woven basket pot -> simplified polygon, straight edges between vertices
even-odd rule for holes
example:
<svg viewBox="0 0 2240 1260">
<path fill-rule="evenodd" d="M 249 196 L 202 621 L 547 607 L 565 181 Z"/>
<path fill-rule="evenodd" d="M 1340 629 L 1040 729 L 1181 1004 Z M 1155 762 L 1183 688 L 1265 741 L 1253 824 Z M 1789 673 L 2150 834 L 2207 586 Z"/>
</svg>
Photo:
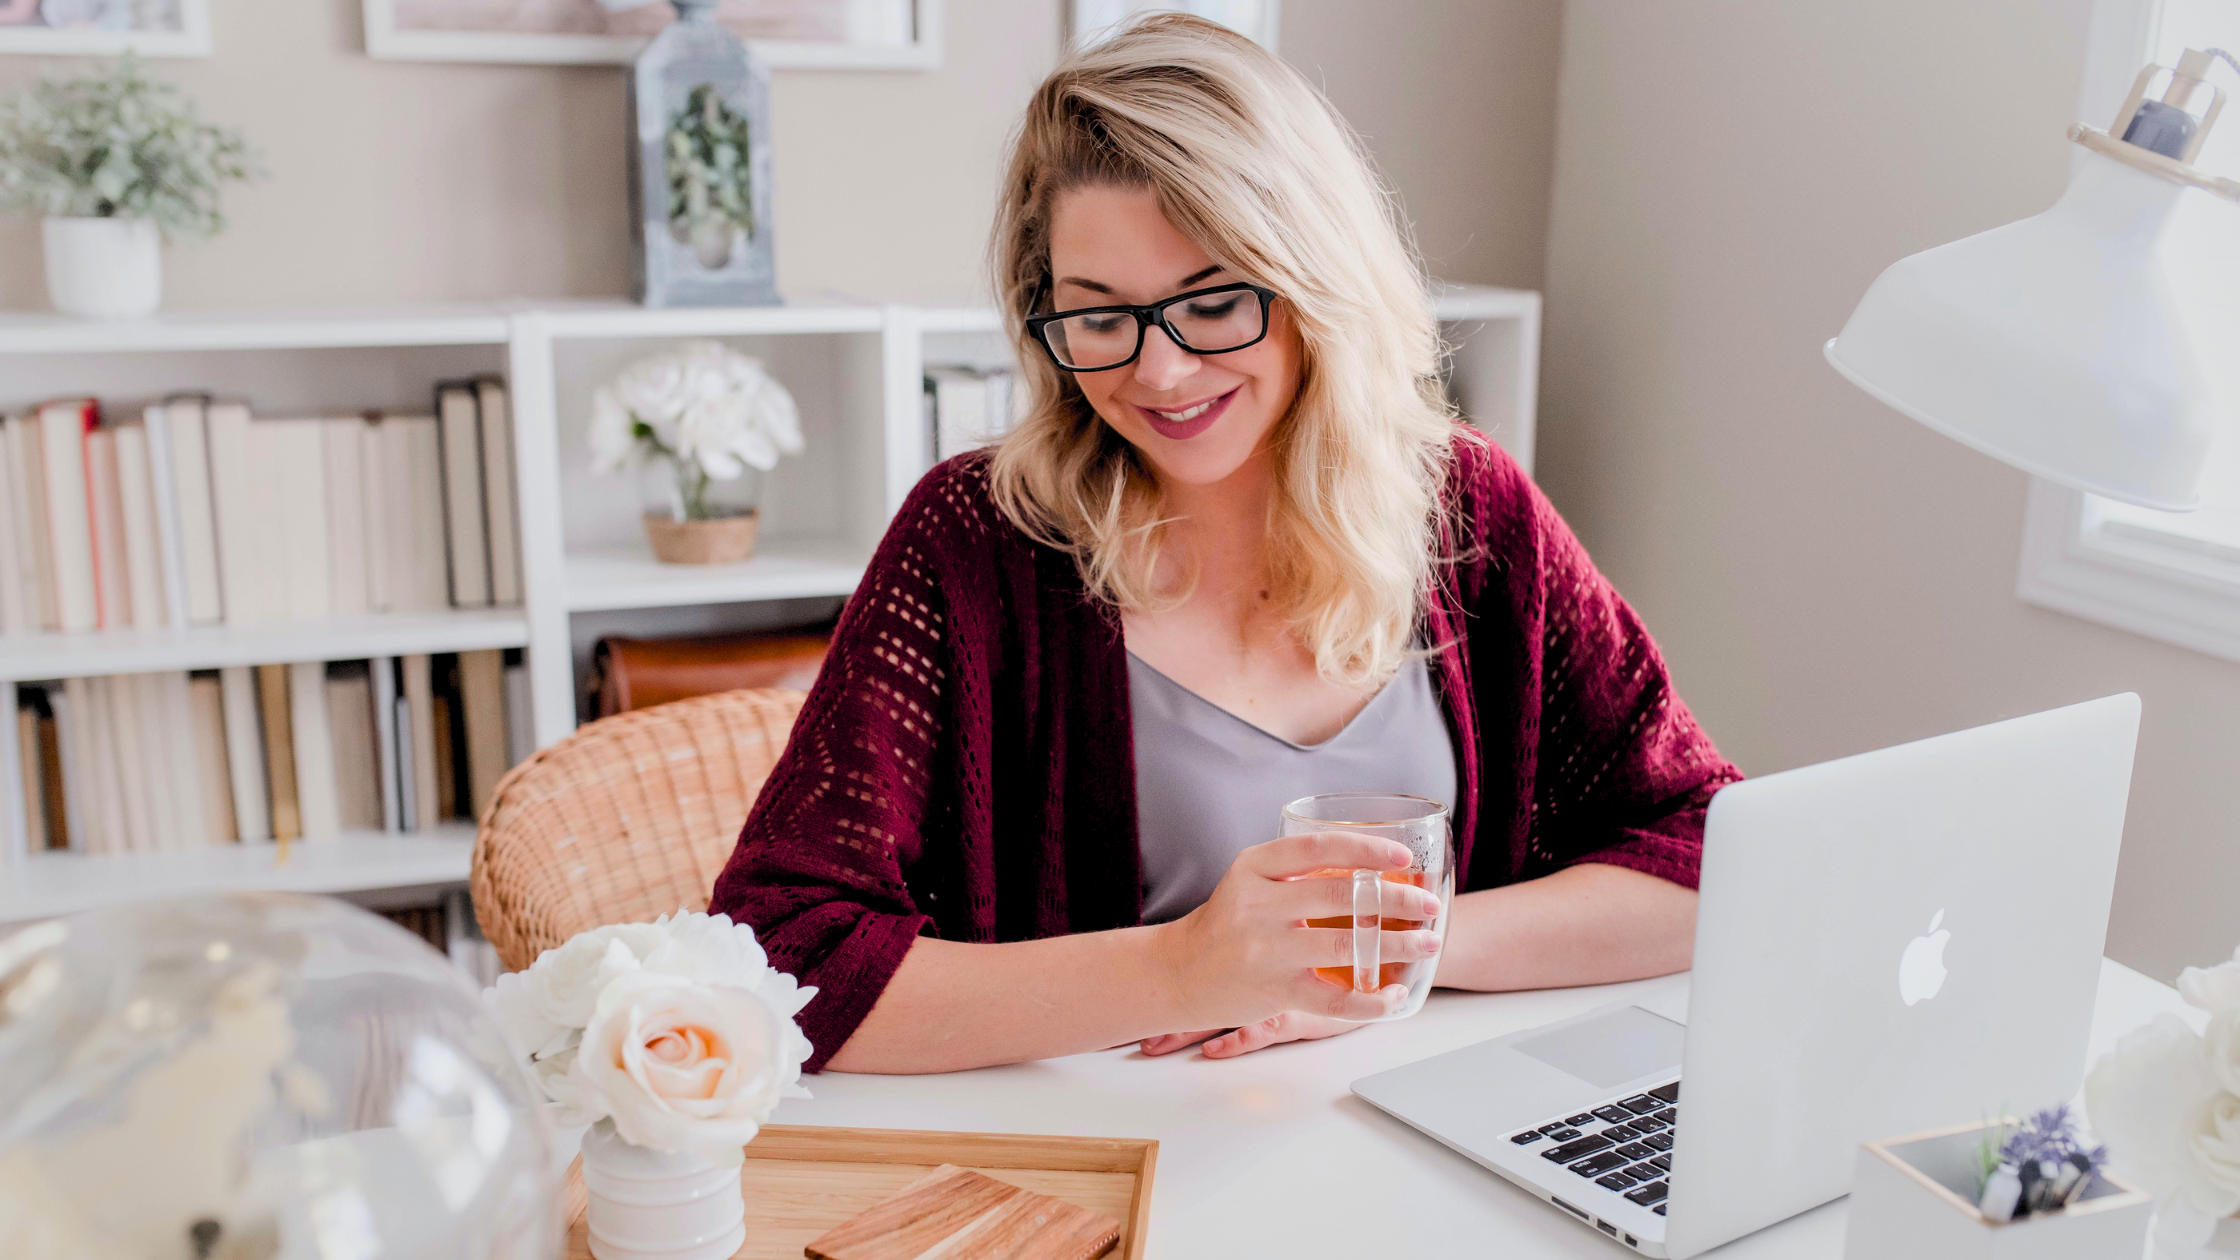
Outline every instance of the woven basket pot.
<svg viewBox="0 0 2240 1260">
<path fill-rule="evenodd" d="M 751 510 L 742 515 L 710 520 L 678 521 L 666 516 L 648 513 L 641 518 L 656 559 L 669 564 L 723 564 L 744 561 L 753 554 L 759 523 L 759 513 Z"/>
</svg>

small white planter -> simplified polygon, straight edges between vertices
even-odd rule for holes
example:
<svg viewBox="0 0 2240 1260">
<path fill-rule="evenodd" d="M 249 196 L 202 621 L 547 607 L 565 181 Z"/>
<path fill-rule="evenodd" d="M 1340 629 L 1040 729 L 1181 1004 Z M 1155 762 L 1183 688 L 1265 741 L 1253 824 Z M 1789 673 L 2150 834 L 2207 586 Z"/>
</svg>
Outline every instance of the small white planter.
<svg viewBox="0 0 2240 1260">
<path fill-rule="evenodd" d="M 634 1145 L 599 1124 L 585 1131 L 581 1147 L 589 1248 L 596 1260 L 729 1260 L 744 1242 L 744 1205 L 739 1162 L 722 1164 L 700 1155 L 656 1151 Z"/>
<path fill-rule="evenodd" d="M 161 292 L 160 234 L 152 221 L 116 218 L 48 218 L 43 221 L 44 257 L 49 296 L 56 309 L 68 315 L 97 318 L 126 318 L 149 315 L 159 307 Z"/>
<path fill-rule="evenodd" d="M 2153 1203 L 2148 1195 L 2107 1179 L 2066 1210 L 2000 1223 L 1985 1218 L 1973 1203 L 1975 1162 L 1985 1125 L 1971 1124 L 1864 1144 L 1859 1155 L 1849 1207 L 1845 1260 L 2126 1260 L 2143 1255 Z"/>
</svg>

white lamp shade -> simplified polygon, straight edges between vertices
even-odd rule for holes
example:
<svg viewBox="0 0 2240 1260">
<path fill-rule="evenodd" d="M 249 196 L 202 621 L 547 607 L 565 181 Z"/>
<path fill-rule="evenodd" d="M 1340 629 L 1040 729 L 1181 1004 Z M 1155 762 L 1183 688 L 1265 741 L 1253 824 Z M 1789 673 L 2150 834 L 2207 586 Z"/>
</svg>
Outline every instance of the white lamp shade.
<svg viewBox="0 0 2240 1260">
<path fill-rule="evenodd" d="M 2198 483 L 2215 423 L 2214 406 L 2190 335 L 2164 271 L 2159 244 L 2183 187 L 2087 149 L 2063 198 L 2037 216 L 1905 258 L 1881 273 L 1825 353 L 1834 368 L 1877 399 L 1941 433 L 2030 473 L 2107 498 L 2167 510 L 2188 510 L 2199 504 Z"/>
</svg>

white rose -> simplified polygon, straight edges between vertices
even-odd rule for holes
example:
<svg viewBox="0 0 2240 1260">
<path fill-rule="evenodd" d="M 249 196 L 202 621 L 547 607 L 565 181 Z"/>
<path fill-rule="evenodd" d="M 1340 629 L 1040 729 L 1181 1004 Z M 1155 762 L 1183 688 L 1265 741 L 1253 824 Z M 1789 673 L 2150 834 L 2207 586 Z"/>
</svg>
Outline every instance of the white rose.
<svg viewBox="0 0 2240 1260">
<path fill-rule="evenodd" d="M 2108 1142 L 2114 1169 L 2160 1199 L 2174 1196 L 2203 1215 L 2220 1218 L 2240 1209 L 2240 1102 L 2220 1092 L 2205 1040 L 2174 1015 L 2165 1014 L 2125 1036 L 2095 1064 L 2086 1082 L 2086 1105 L 2094 1129 Z"/>
<path fill-rule="evenodd" d="M 588 441 L 592 456 L 592 468 L 595 473 L 619 472 L 628 465 L 637 445 L 631 414 L 611 389 L 602 388 L 593 395 Z"/>
<path fill-rule="evenodd" d="M 2180 994 L 2189 1004 L 2214 1013 L 2240 1004 L 2240 950 L 2236 950 L 2233 960 L 2207 968 L 2186 967 L 2180 975 L 2176 984 Z"/>
<path fill-rule="evenodd" d="M 641 420 L 657 426 L 673 421 L 690 401 L 691 376 L 688 357 L 678 351 L 647 356 L 631 362 L 616 378 L 613 389 L 620 402 Z"/>
<path fill-rule="evenodd" d="M 752 990 L 724 984 L 683 984 L 658 972 L 640 971 L 617 979 L 603 993 L 574 1063 L 572 1077 L 609 1117 L 622 1138 L 650 1149 L 724 1155 L 751 1141 L 782 1097 L 797 1090 L 802 1058 L 784 1035 L 786 1020 Z"/>
<path fill-rule="evenodd" d="M 641 958 L 646 970 L 695 983 L 731 984 L 754 989 L 769 969 L 767 956 L 749 925 L 733 923 L 726 914 L 680 913 L 673 917 L 665 916 L 654 925 L 662 930 L 659 937 Z"/>
<path fill-rule="evenodd" d="M 2240 1095 L 2240 1004 L 2226 1007 L 2211 1017 L 2202 1035 L 2203 1046 L 2210 1073 L 2221 1090 L 2230 1095 Z"/>
<path fill-rule="evenodd" d="M 528 971 L 502 975 L 483 997 L 516 1048 L 529 1057 L 533 1070 L 541 1060 L 567 1052 L 589 1019 L 599 992 L 616 976 L 639 967 L 638 956 L 657 946 L 661 930 L 654 924 L 618 924 L 590 930 L 541 955 Z"/>
</svg>

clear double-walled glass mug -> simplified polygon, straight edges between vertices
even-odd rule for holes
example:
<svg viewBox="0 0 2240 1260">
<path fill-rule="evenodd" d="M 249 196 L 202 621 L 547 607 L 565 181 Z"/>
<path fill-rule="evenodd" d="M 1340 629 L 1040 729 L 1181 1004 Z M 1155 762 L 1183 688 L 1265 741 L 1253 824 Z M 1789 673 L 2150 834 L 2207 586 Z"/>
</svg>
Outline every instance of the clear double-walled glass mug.
<svg viewBox="0 0 2240 1260">
<path fill-rule="evenodd" d="M 1325 980 L 1371 993 L 1397 982 L 1406 986 L 1408 995 L 1398 1009 L 1381 1020 L 1402 1019 L 1419 1011 L 1433 984 L 1438 957 L 1408 962 L 1383 962 L 1379 954 L 1383 931 L 1432 930 L 1445 942 L 1455 882 L 1455 854 L 1447 806 L 1427 798 L 1389 793 L 1345 792 L 1304 797 L 1287 805 L 1282 815 L 1284 836 L 1322 832 L 1361 832 L 1401 842 L 1414 857 L 1407 869 L 1381 871 L 1330 868 L 1313 872 L 1308 877 L 1351 879 L 1353 915 L 1308 920 L 1310 927 L 1353 928 L 1353 966 L 1315 969 Z M 1383 915 L 1380 883 L 1387 881 L 1428 889 L 1439 897 L 1438 917 L 1432 922 Z"/>
</svg>

